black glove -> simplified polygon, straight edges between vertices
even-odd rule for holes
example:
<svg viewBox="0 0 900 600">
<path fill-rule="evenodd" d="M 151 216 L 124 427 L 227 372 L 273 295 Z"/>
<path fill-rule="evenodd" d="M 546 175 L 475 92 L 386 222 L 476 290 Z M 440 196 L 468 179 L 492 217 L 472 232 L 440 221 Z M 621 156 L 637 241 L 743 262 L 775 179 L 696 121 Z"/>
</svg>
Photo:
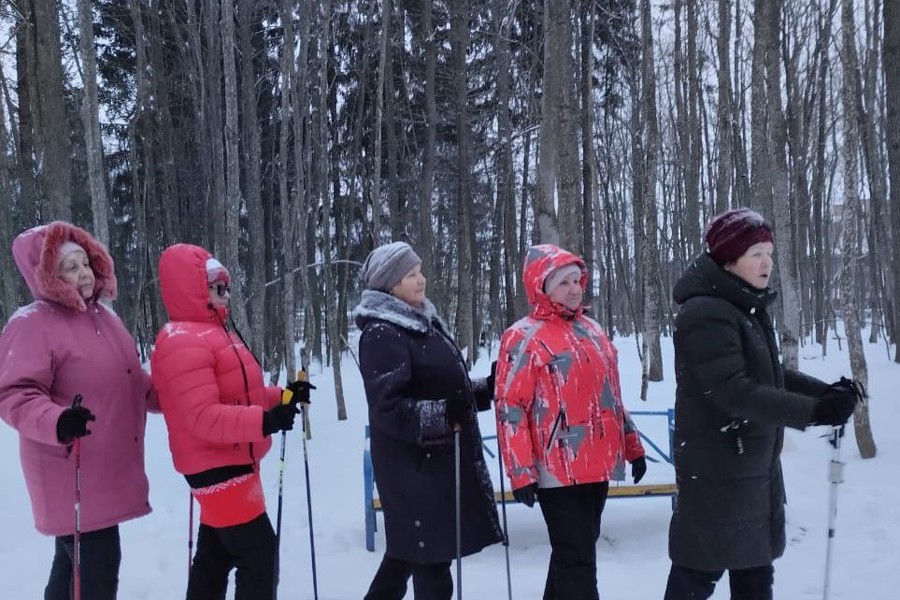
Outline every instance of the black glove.
<svg viewBox="0 0 900 600">
<path fill-rule="evenodd" d="M 315 385 L 311 384 L 308 380 L 298 380 L 288 384 L 285 388 L 293 393 L 290 402 L 294 404 L 298 403 L 309 404 L 311 403 L 310 394 L 310 390 L 317 389 Z"/>
<path fill-rule="evenodd" d="M 840 426 L 845 424 L 853 413 L 860 397 L 854 389 L 845 388 L 838 384 L 833 384 L 825 393 L 814 409 L 813 424 L 820 425 Z"/>
<path fill-rule="evenodd" d="M 647 464 L 644 456 L 638 458 L 631 462 L 632 470 L 632 475 L 634 484 L 638 484 L 646 473 L 647 469 Z"/>
<path fill-rule="evenodd" d="M 263 413 L 262 427 L 263 435 L 267 436 L 277 431 L 288 431 L 293 429 L 295 417 L 298 411 L 296 403 L 291 403 L 287 404 L 279 404 Z"/>
<path fill-rule="evenodd" d="M 513 496 L 515 500 L 529 507 L 530 508 L 534 506 L 536 499 L 536 495 L 538 488 L 538 483 L 532 483 L 523 487 L 513 490 Z"/>
<path fill-rule="evenodd" d="M 452 430 L 455 425 L 461 425 L 467 422 L 471 411 L 471 404 L 467 390 L 463 389 L 457 391 L 446 400 L 447 420 Z"/>
<path fill-rule="evenodd" d="M 68 443 L 77 438 L 81 438 L 92 433 L 87 428 L 87 422 L 97 420 L 90 410 L 80 405 L 64 409 L 58 419 L 56 426 L 56 431 L 58 439 L 63 443 Z"/>
</svg>

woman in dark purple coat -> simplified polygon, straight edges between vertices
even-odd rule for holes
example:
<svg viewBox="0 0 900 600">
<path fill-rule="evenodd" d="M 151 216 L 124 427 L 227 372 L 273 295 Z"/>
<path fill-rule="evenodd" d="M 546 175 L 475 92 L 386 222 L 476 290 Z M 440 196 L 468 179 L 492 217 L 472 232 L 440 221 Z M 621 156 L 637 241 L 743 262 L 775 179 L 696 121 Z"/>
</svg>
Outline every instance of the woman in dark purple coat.
<svg viewBox="0 0 900 600">
<path fill-rule="evenodd" d="M 451 598 L 454 591 L 449 567 L 456 554 L 455 486 L 453 429 L 460 427 L 461 549 L 464 557 L 502 540 L 492 485 L 482 452 L 476 410 L 489 410 L 493 387 L 489 379 L 470 381 L 463 357 L 425 293 L 426 280 L 421 271 L 421 260 L 407 243 L 397 242 L 374 249 L 363 266 L 362 275 L 366 288 L 354 315 L 362 333 L 359 344 L 360 364 L 368 402 L 374 475 L 384 511 L 386 544 L 385 555 L 367 593 L 365 600 L 399 600 L 405 596 L 408 578 L 412 575 L 415 598 L 438 600 Z"/>
</svg>

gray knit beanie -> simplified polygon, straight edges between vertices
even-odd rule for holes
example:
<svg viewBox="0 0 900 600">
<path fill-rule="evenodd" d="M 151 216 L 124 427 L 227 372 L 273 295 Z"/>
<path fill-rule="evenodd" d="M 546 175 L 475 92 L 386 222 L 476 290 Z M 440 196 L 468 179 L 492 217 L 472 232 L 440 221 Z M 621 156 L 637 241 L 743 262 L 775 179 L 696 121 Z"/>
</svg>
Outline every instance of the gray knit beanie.
<svg viewBox="0 0 900 600">
<path fill-rule="evenodd" d="M 366 288 L 388 292 L 401 281 L 406 274 L 416 266 L 421 264 L 421 259 L 406 242 L 394 242 L 389 244 L 378 247 L 371 252 L 364 263 L 361 270 L 361 279 Z"/>
</svg>

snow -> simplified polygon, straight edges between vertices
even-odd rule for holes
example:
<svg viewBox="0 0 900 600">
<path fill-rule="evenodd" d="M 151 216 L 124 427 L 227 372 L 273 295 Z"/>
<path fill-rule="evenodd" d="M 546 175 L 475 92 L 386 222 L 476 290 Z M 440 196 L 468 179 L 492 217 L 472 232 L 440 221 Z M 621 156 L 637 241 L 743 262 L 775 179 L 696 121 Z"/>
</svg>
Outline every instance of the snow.
<svg viewBox="0 0 900 600">
<path fill-rule="evenodd" d="M 838 508 L 832 577 L 832 599 L 896 600 L 900 595 L 900 406 L 893 393 L 900 382 L 900 367 L 891 362 L 883 345 L 866 345 L 870 378 L 871 420 L 879 455 L 873 460 L 861 460 L 850 427 L 844 440 L 845 482 L 838 486 Z M 319 595 L 322 600 L 361 599 L 385 549 L 382 529 L 376 535 L 376 553 L 364 550 L 362 459 L 366 414 L 364 394 L 358 371 L 348 354 L 342 376 L 349 420 L 337 421 L 331 370 L 313 371 L 312 439 L 306 443 L 311 482 Z M 147 467 L 154 513 L 121 526 L 123 551 L 119 598 L 169 600 L 185 597 L 188 561 L 188 486 L 172 467 L 163 418 L 151 414 L 147 431 Z M 788 549 L 776 565 L 775 597 L 790 600 L 822 598 L 828 515 L 830 447 L 822 437 L 826 428 L 812 428 L 803 433 L 790 430 L 783 460 L 788 498 Z M 661 599 L 668 570 L 667 531 L 671 510 L 668 497 L 641 499 L 611 499 L 606 506 L 598 549 L 599 593 L 604 600 Z M 5 541 L 0 546 L 0 599 L 41 598 L 53 551 L 53 540 L 33 531 L 30 507 L 19 465 L 17 436 L 11 428 L 0 424 L 0 469 L 4 500 L 0 505 L 0 527 Z M 284 490 L 281 598 L 313 599 L 302 443 L 297 431 L 288 437 Z M 540 511 L 516 504 L 507 506 L 514 599 L 540 599 L 550 550 Z M 617 338 L 625 402 L 631 410 L 663 410 L 672 406 L 674 385 L 671 339 L 662 340 L 667 381 L 651 384 L 648 403 L 639 401 L 640 369 L 634 338 Z M 472 599 L 507 598 L 505 552 L 499 544 L 463 561 L 463 596 Z M 801 348 L 801 370 L 829 381 L 849 372 L 849 360 L 831 342 L 825 359 L 817 345 Z M 276 511 L 280 435 L 276 436 L 273 449 L 263 462 L 263 478 L 272 522 Z M 665 427 L 651 417 L 636 417 L 637 426 L 648 432 L 657 444 L 666 449 Z M 650 463 L 645 483 L 671 482 L 674 474 L 668 464 Z M 494 434 L 493 414 L 481 413 L 482 434 Z M 717 588 L 714 598 L 728 599 L 727 575 Z M 486 375 L 490 361 L 482 357 L 472 375 Z M 497 459 L 489 463 L 498 489 Z"/>
</svg>

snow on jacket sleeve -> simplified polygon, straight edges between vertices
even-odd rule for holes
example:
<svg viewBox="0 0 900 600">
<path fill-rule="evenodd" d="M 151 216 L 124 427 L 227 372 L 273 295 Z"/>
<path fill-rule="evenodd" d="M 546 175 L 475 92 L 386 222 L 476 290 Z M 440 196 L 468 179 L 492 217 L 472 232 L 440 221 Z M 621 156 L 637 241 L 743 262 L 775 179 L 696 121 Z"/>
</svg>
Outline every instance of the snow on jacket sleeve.
<svg viewBox="0 0 900 600">
<path fill-rule="evenodd" d="M 194 438 L 213 443 L 234 443 L 262 441 L 265 437 L 262 431 L 263 407 L 222 403 L 215 368 L 217 362 L 213 347 L 205 343 L 201 335 L 161 335 L 157 341 L 155 359 L 153 365 L 153 380 L 160 395 L 161 406 L 167 417 L 177 420 Z"/>
<path fill-rule="evenodd" d="M 532 406 L 534 401 L 536 375 L 533 364 L 525 350 L 525 342 L 519 329 L 512 328 L 503 334 L 499 351 L 496 375 L 496 408 L 498 440 L 512 488 L 518 489 L 539 481 L 535 464 L 531 433 Z"/>
<path fill-rule="evenodd" d="M 449 442 L 451 433 L 446 416 L 446 399 L 433 400 L 408 397 L 408 392 L 412 379 L 411 358 L 406 340 L 397 327 L 383 322 L 374 322 L 365 328 L 359 344 L 360 366 L 369 405 L 370 424 L 399 439 L 421 445 Z"/>
<path fill-rule="evenodd" d="M 46 444 L 62 445 L 56 434 L 56 424 L 65 407 L 53 402 L 50 395 L 53 378 L 52 356 L 49 342 L 43 329 L 29 327 L 28 315 L 14 315 L 0 336 L 0 417 L 26 438 Z"/>
</svg>

